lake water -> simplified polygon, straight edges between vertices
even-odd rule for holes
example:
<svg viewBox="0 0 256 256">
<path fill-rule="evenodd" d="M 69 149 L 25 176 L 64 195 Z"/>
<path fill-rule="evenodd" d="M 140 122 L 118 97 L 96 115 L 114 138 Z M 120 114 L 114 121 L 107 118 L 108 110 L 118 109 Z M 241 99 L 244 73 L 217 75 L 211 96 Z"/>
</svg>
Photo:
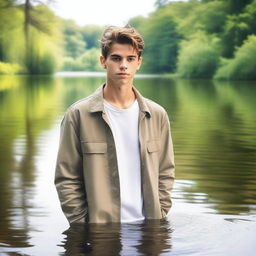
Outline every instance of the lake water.
<svg viewBox="0 0 256 256">
<path fill-rule="evenodd" d="M 60 208 L 53 181 L 55 164 L 58 145 L 60 122 L 65 111 L 73 102 L 94 92 L 104 81 L 104 73 L 64 73 L 54 77 L 40 76 L 0 76 L 0 255 L 95 255 L 179 255 L 236 256 L 240 255 L 255 256 L 256 247 L 256 82 L 214 82 L 206 80 L 185 80 L 147 76 L 138 76 L 135 80 L 135 86 L 145 96 L 159 103 L 166 108 L 170 118 L 176 161 L 176 179 L 173 194 L 173 207 L 166 221 L 150 221 L 120 225 L 116 224 L 77 226 L 68 229 L 68 224 Z"/>
</svg>

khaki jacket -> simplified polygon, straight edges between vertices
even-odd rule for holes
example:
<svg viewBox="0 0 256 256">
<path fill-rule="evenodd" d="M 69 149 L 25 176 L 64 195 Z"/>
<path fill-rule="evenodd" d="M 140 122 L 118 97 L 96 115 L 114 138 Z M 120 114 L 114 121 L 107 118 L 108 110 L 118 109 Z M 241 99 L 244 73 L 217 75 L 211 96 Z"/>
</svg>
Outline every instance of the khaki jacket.
<svg viewBox="0 0 256 256">
<path fill-rule="evenodd" d="M 95 223 L 120 222 L 120 194 L 119 179 L 115 145 L 113 136 L 103 105 L 103 84 L 92 95 L 80 100 L 69 107 L 65 114 L 61 124 L 61 128 L 60 141 L 56 165 L 55 183 L 63 211 L 70 223 L 84 222 Z M 172 189 L 174 180 L 174 162 L 173 147 L 170 132 L 170 123 L 166 112 L 161 106 L 154 102 L 141 96 L 141 94 L 133 87 L 140 108 L 139 117 L 139 138 L 140 148 L 143 203 L 144 214 L 147 219 L 160 219 L 165 217 L 172 205 L 170 193 Z"/>
</svg>

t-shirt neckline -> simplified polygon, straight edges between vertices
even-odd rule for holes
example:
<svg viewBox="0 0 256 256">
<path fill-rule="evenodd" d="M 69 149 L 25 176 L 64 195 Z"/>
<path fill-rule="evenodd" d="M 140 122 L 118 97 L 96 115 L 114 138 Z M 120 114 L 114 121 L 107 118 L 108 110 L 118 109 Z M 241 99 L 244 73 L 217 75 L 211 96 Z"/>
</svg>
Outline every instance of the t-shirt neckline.
<svg viewBox="0 0 256 256">
<path fill-rule="evenodd" d="M 133 103 L 127 108 L 124 109 L 122 108 L 117 107 L 108 102 L 107 100 L 103 99 L 104 106 L 105 106 L 110 109 L 114 111 L 121 112 L 126 112 L 134 108 L 138 103 L 137 99 L 135 99 Z"/>
</svg>

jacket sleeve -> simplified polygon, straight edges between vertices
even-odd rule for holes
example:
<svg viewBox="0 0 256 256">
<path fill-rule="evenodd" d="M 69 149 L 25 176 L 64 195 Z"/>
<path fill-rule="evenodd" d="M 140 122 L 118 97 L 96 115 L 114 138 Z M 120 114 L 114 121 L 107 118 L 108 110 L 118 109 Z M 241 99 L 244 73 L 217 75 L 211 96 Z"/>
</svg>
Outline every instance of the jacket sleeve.
<svg viewBox="0 0 256 256">
<path fill-rule="evenodd" d="M 64 213 L 70 224 L 80 222 L 85 222 L 87 217 L 88 209 L 85 190 L 83 174 L 83 163 L 77 122 L 75 120 L 75 114 L 73 109 L 67 111 L 62 120 L 61 125 L 59 148 L 57 158 L 55 173 L 55 184 L 58 194 L 62 209 Z"/>
<path fill-rule="evenodd" d="M 170 124 L 168 116 L 166 112 L 165 112 L 162 123 L 161 134 L 161 146 L 159 162 L 159 195 L 161 208 L 162 212 L 162 216 L 165 217 L 168 213 L 172 205 L 171 197 L 171 193 L 173 186 L 175 175 L 175 170 L 174 157 L 173 146 L 170 128 Z"/>
</svg>

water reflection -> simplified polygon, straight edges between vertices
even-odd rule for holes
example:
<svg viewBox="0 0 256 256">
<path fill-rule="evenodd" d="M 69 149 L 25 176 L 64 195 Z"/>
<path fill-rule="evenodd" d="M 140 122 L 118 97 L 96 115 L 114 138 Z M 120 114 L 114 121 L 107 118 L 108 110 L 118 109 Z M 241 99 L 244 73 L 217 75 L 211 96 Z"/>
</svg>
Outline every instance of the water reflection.
<svg viewBox="0 0 256 256">
<path fill-rule="evenodd" d="M 41 94 L 45 92 L 48 96 L 53 88 L 53 78 L 47 77 L 31 77 L 23 76 L 15 79 L 11 78 L 8 84 L 6 79 L 4 79 L 4 86 L 1 94 L 2 96 L 0 104 L 1 109 L 0 138 L 0 161 L 1 165 L 0 174 L 0 186 L 1 190 L 0 197 L 1 206 L 0 211 L 0 225 L 1 229 L 0 236 L 0 241 L 8 246 L 21 247 L 26 247 L 30 246 L 28 232 L 29 228 L 29 213 L 32 207 L 31 200 L 33 197 L 33 185 L 36 173 L 36 163 L 35 156 L 37 155 L 38 145 L 36 145 L 38 134 L 49 126 L 52 121 L 47 114 L 47 105 L 42 98 Z M 16 90 L 11 90 L 13 86 Z"/>
<path fill-rule="evenodd" d="M 101 255 L 110 256 L 121 255 L 130 256 L 139 255 L 159 255 L 165 251 L 171 252 L 171 236 L 172 230 L 170 227 L 170 223 L 166 220 L 159 221 L 155 220 L 148 220 L 143 222 L 135 224 L 120 224 L 116 223 L 108 224 L 97 224 L 75 225 L 71 226 L 68 230 L 64 232 L 65 238 L 62 245 L 65 249 L 65 251 L 62 255 L 94 255 L 96 256 Z"/>
<path fill-rule="evenodd" d="M 255 101 L 256 89 L 255 82 L 221 82 L 202 80 L 182 80 L 150 77 L 146 77 L 136 79 L 136 86 L 145 97 L 152 99 L 165 107 L 170 116 L 176 161 L 176 180 L 173 194 L 174 202 L 173 212 L 180 206 L 181 212 L 188 211 L 192 229 L 203 224 L 191 218 L 203 212 L 221 214 L 230 214 L 240 217 L 254 216 L 256 212 L 256 128 Z M 61 212 L 53 181 L 60 122 L 64 112 L 73 102 L 90 94 L 104 81 L 104 77 L 56 77 L 2 76 L 0 80 L 0 241 L 0 254 L 5 251 L 30 255 L 56 255 L 63 247 L 55 247 L 62 238 L 55 235 L 66 227 L 65 219 Z M 146 255 L 148 248 L 164 253 L 165 249 L 173 251 L 169 240 L 171 231 L 166 232 L 155 225 L 142 224 L 145 226 L 122 226 L 119 232 L 116 227 L 111 227 L 108 233 L 111 241 L 118 243 L 111 250 L 130 251 Z M 172 244 L 176 245 L 182 242 L 179 248 L 184 247 L 185 242 L 184 237 L 186 230 L 179 232 L 180 238 L 175 240 L 172 233 Z M 101 232 L 90 227 L 88 236 L 91 240 Z M 70 239 L 68 238 L 64 248 L 70 248 Z M 71 230 L 67 232 L 67 236 L 72 238 Z M 240 222 L 231 223 L 243 227 Z M 158 242 L 158 238 L 168 242 Z M 95 245 L 100 244 L 97 237 Z M 213 218 L 213 225 L 217 221 Z"/>
<path fill-rule="evenodd" d="M 176 88 L 177 97 L 179 97 L 179 108 L 176 112 L 173 128 L 176 156 L 177 169 L 182 180 L 192 180 L 193 184 L 180 191 L 184 201 L 196 203 L 207 204 L 220 214 L 246 214 L 250 212 L 255 212 L 256 196 L 255 198 L 256 178 L 255 174 L 256 164 L 256 132 L 256 116 L 253 109 L 256 109 L 256 102 L 252 100 L 252 94 L 256 95 L 256 88 L 254 84 L 245 82 L 235 83 L 225 83 L 190 80 L 178 80 Z M 204 193 L 205 197 L 200 197 L 200 193 Z M 184 127 L 186 127 L 186 133 L 184 133 Z"/>
</svg>

